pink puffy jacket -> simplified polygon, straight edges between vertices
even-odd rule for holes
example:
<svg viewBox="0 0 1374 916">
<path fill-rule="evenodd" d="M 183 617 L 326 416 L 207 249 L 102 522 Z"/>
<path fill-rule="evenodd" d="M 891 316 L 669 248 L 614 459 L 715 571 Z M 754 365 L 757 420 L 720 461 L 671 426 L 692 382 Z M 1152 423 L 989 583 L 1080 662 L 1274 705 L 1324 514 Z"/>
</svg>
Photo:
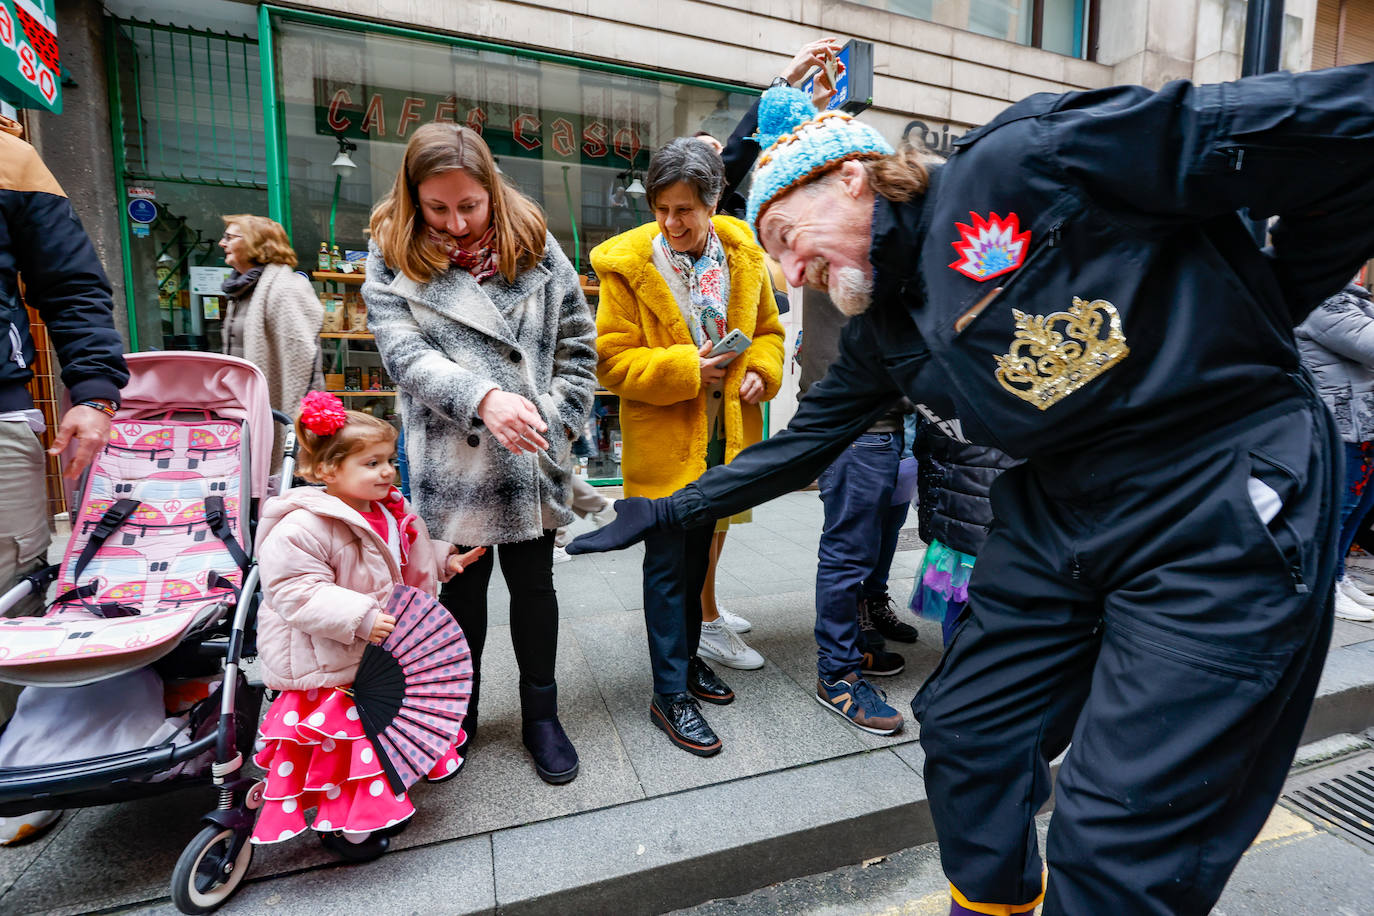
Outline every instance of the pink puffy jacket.
<svg viewBox="0 0 1374 916">
<path fill-rule="evenodd" d="M 443 568 L 450 545 L 432 540 L 423 521 L 408 510 L 404 525 L 412 524 L 419 534 L 410 548 L 404 576 L 383 541 L 360 514 L 337 498 L 315 487 L 297 487 L 265 502 L 259 530 L 259 562 L 265 595 L 258 622 L 258 649 L 264 684 L 271 689 L 305 689 L 343 685 L 352 682 L 373 626 L 395 584 L 401 582 L 434 594 L 438 582 L 452 577 Z"/>
</svg>

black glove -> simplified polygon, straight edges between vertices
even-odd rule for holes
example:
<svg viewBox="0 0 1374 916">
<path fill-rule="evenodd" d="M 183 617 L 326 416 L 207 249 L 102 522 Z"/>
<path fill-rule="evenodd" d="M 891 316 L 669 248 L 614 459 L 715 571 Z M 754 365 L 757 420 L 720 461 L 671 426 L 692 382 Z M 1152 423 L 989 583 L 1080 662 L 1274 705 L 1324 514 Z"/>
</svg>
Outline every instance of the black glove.
<svg viewBox="0 0 1374 916">
<path fill-rule="evenodd" d="M 594 531 L 578 536 L 566 546 L 566 552 L 574 555 L 623 549 L 641 541 L 651 532 L 676 527 L 671 496 L 658 499 L 635 497 L 618 500 L 614 503 L 616 517 L 614 521 Z"/>
</svg>

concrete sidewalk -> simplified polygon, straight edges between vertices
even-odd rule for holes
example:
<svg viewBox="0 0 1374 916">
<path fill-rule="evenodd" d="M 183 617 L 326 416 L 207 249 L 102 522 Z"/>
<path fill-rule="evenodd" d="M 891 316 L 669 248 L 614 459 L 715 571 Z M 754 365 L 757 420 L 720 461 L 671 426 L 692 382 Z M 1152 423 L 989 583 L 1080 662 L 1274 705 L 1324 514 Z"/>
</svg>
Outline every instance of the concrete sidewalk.
<svg viewBox="0 0 1374 916">
<path fill-rule="evenodd" d="M 872 737 L 846 724 L 814 701 L 813 583 L 822 508 L 814 492 L 789 495 L 755 510 L 753 524 L 732 529 L 722 558 L 717 591 L 729 607 L 755 623 L 746 638 L 769 662 L 758 672 L 719 670 L 740 697 L 729 707 L 707 707 L 706 714 L 726 745 L 721 755 L 703 760 L 673 748 L 649 720 L 650 679 L 642 618 L 638 550 L 578 558 L 555 567 L 563 621 L 558 662 L 562 721 L 582 756 L 581 774 L 571 785 L 550 788 L 538 780 L 520 743 L 516 678 L 499 575 L 493 578 L 492 625 L 485 653 L 481 733 L 465 773 L 450 782 L 413 791 L 418 815 L 385 858 L 372 865 L 343 867 L 309 837 L 257 850 L 246 882 L 224 911 L 244 913 L 574 913 L 657 913 L 746 892 L 788 878 L 821 872 L 933 840 L 914 725 L 892 738 Z M 191 792 L 143 803 L 67 813 L 54 831 L 31 845 L 0 851 L 0 912 L 10 914 L 121 911 L 172 913 L 167 884 L 175 860 L 213 803 L 210 793 Z M 1374 725 L 1374 626 L 1341 621 L 1306 740 Z M 904 674 L 875 681 L 902 712 L 939 657 L 938 625 L 919 620 L 920 644 L 895 647 L 908 658 Z M 897 553 L 890 591 L 903 604 L 921 554 L 915 548 Z"/>
</svg>

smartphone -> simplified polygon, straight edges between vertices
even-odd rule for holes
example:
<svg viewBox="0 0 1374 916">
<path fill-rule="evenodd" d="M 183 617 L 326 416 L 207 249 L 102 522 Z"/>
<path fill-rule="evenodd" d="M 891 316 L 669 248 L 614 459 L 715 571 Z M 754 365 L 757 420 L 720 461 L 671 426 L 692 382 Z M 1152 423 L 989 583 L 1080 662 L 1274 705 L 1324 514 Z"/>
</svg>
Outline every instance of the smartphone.
<svg viewBox="0 0 1374 916">
<path fill-rule="evenodd" d="M 711 357 L 727 353 L 733 354 L 730 358 L 723 361 L 719 366 L 726 366 L 739 354 L 745 351 L 751 344 L 751 339 L 737 328 L 727 333 L 720 341 L 716 342 L 710 353 Z"/>
</svg>

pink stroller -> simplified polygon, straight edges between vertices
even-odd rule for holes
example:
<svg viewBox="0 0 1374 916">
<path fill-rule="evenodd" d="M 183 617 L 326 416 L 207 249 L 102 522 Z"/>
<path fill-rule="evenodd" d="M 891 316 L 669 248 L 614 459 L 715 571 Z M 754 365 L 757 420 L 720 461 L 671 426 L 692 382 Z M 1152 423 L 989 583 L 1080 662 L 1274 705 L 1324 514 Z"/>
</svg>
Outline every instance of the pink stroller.
<svg viewBox="0 0 1374 916">
<path fill-rule="evenodd" d="M 187 716 L 189 735 L 150 746 L 82 759 L 0 769 L 0 816 L 118 802 L 187 787 L 214 785 L 218 790 L 218 807 L 204 817 L 205 826 L 180 856 L 172 875 L 172 899 L 184 913 L 206 913 L 225 902 L 243 879 L 252 856 L 251 833 L 262 790 L 242 769 L 250 754 L 260 712 L 262 688 L 251 686 L 240 671 L 241 657 L 253 655 L 253 616 L 259 600 L 254 541 L 258 505 L 266 495 L 275 429 L 265 381 L 257 367 L 239 358 L 191 352 L 152 352 L 129 355 L 130 378 L 108 444 L 78 483 L 79 508 L 72 513 L 72 536 L 61 563 L 33 575 L 0 598 L 0 615 L 34 592 L 43 593 L 56 580 L 55 594 L 42 617 L 0 619 L 0 681 L 40 688 L 83 686 L 150 666 L 168 679 L 213 676 L 216 686 Z M 295 437 L 288 432 L 283 478 L 290 480 Z"/>
</svg>

